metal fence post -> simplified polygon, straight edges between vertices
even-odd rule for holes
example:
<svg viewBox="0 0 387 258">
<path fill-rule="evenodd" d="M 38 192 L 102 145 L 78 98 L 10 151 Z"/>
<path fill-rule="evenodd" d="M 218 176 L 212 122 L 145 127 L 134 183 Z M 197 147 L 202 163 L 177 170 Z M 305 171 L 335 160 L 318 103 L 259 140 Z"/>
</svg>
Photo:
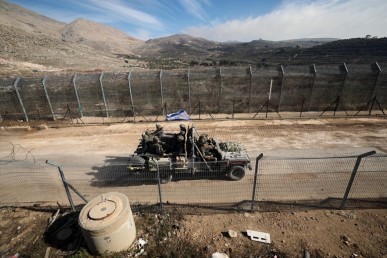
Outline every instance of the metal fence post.
<svg viewBox="0 0 387 258">
<path fill-rule="evenodd" d="M 375 151 L 371 151 L 360 155 L 358 156 L 354 167 L 349 181 L 344 195 L 340 206 L 340 210 L 344 208 L 350 191 L 357 172 L 361 162 L 362 158 L 372 155 L 376 154 L 376 152 Z"/>
<path fill-rule="evenodd" d="M 344 76 L 342 85 L 339 90 L 339 92 L 336 103 L 334 111 L 334 117 L 338 109 L 339 105 L 341 101 L 341 96 L 344 90 L 347 76 L 348 73 L 348 69 L 345 63 L 342 64 L 342 69 L 340 69 L 343 73 L 344 71 Z"/>
<path fill-rule="evenodd" d="M 232 107 L 232 119 L 234 119 L 235 107 L 235 97 L 233 98 Z"/>
<path fill-rule="evenodd" d="M 130 97 L 131 109 L 132 109 L 134 122 L 135 122 L 135 111 L 133 99 L 131 84 L 131 74 L 132 72 L 130 71 L 127 78 L 128 80 L 128 84 Z"/>
<path fill-rule="evenodd" d="M 199 113 L 199 120 L 201 120 L 201 103 L 199 99 L 198 111 Z"/>
<path fill-rule="evenodd" d="M 77 74 L 74 74 L 73 79 L 72 81 L 75 93 L 77 99 L 78 107 L 81 119 L 83 116 L 83 109 L 81 105 L 79 97 L 77 88 L 76 84 L 76 80 Z"/>
<path fill-rule="evenodd" d="M 192 110 L 191 101 L 191 92 L 190 77 L 190 68 L 188 68 L 187 76 L 188 92 L 188 97 L 189 107 L 189 111 L 190 115 L 192 111 L 191 108 Z"/>
<path fill-rule="evenodd" d="M 45 81 L 46 82 L 47 75 L 46 77 L 45 75 L 42 81 L 43 88 L 45 93 L 46 98 L 51 112 L 53 120 L 54 121 L 56 120 L 55 115 L 53 111 L 53 110 L 49 96 L 47 90 L 46 85 Z"/>
<path fill-rule="evenodd" d="M 249 115 L 251 112 L 251 105 L 252 89 L 252 76 L 253 78 L 252 69 L 250 65 L 249 67 L 249 75 L 250 79 L 249 84 L 249 94 L 248 105 Z"/>
<path fill-rule="evenodd" d="M 154 160 L 156 165 L 157 172 L 158 186 L 159 197 L 160 207 L 161 212 L 163 209 L 162 194 L 161 183 L 160 172 L 159 165 L 157 160 Z"/>
<path fill-rule="evenodd" d="M 161 107 L 165 107 L 164 106 L 164 101 L 163 90 L 162 75 L 162 70 L 160 70 L 159 77 L 160 87 L 161 103 Z M 162 112 L 164 117 L 166 116 L 166 112 L 164 108 L 163 109 L 163 111 Z"/>
<path fill-rule="evenodd" d="M 23 104 L 23 102 L 19 93 L 18 88 L 17 86 L 20 80 L 20 79 L 21 78 L 17 77 L 13 85 L 20 105 L 24 115 L 26 123 L 27 122 L 29 121 L 28 116 L 26 112 L 25 108 Z"/>
<path fill-rule="evenodd" d="M 256 164 L 255 168 L 254 181 L 253 187 L 252 200 L 251 207 L 251 211 L 252 213 L 254 209 L 255 199 L 256 192 L 257 180 L 258 172 L 259 160 L 263 157 L 263 153 L 261 153 L 256 159 Z"/>
<path fill-rule="evenodd" d="M 103 80 L 102 82 L 103 78 L 104 72 L 101 72 L 99 79 L 101 90 L 102 95 L 104 103 L 105 110 L 106 114 L 106 117 L 109 117 L 108 110 L 108 108 L 105 95 L 104 91 L 103 82 Z"/>
<path fill-rule="evenodd" d="M 309 94 L 309 97 L 307 110 L 309 113 L 310 108 L 310 104 L 313 94 L 314 87 L 315 83 L 315 81 L 317 74 L 317 70 L 315 64 L 314 64 L 310 66 L 310 73 L 313 73 L 313 78 Z"/>
<path fill-rule="evenodd" d="M 381 71 L 382 71 L 378 63 L 376 62 L 375 61 L 374 65 L 376 69 L 376 75 L 373 87 L 372 94 L 370 99 L 372 99 L 376 98 L 377 85 L 380 75 Z M 371 115 L 372 110 L 374 102 L 372 102 L 372 105 L 369 105 L 369 115 Z"/>
<path fill-rule="evenodd" d="M 284 70 L 283 65 L 280 65 L 281 79 L 281 86 L 279 96 L 278 104 L 278 108 L 277 109 L 279 113 L 280 111 L 280 107 L 282 99 L 283 90 L 284 84 L 284 78 L 285 80 L 284 74 Z"/>
<path fill-rule="evenodd" d="M 220 83 L 219 87 L 220 85 L 219 92 L 218 107 L 218 114 L 220 113 L 221 109 L 221 99 L 223 92 L 223 86 L 222 73 L 221 66 L 219 69 L 219 77 Z"/>
</svg>

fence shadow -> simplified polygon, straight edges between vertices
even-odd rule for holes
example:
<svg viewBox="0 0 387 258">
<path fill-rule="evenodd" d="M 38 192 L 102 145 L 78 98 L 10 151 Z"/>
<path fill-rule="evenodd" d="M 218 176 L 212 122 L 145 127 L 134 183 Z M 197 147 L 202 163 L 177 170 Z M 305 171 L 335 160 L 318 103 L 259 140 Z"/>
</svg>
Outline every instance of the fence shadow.
<svg viewBox="0 0 387 258">
<path fill-rule="evenodd" d="M 90 185 L 94 187 L 134 186 L 149 185 L 158 185 L 157 172 L 139 173 L 134 173 L 129 171 L 127 162 L 130 157 L 114 156 L 108 156 L 104 165 L 92 167 L 92 172 L 85 173 L 88 175 L 92 175 L 94 178 Z M 202 172 L 193 173 L 187 172 L 171 172 L 172 176 L 171 182 L 202 180 L 217 180 L 228 181 L 229 179 L 224 175 L 220 173 L 213 173 L 206 171 Z"/>
</svg>

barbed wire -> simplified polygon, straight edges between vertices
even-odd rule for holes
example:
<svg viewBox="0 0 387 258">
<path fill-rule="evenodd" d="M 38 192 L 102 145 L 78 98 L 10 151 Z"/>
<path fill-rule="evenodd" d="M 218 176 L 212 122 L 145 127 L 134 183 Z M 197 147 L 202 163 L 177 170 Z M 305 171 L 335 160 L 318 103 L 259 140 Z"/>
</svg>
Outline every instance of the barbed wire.
<svg viewBox="0 0 387 258">
<path fill-rule="evenodd" d="M 30 156 L 33 160 L 33 163 L 37 163 L 36 162 L 35 156 L 32 154 L 32 150 L 34 149 L 27 149 L 21 145 L 19 144 L 15 144 L 11 142 L 7 141 L 0 141 L 0 144 L 5 143 L 10 145 L 10 152 L 9 154 L 2 157 L 0 157 L 0 161 L 24 161 L 28 159 Z M 18 160 L 17 158 L 17 154 L 23 152 L 24 152 L 24 159 Z"/>
</svg>

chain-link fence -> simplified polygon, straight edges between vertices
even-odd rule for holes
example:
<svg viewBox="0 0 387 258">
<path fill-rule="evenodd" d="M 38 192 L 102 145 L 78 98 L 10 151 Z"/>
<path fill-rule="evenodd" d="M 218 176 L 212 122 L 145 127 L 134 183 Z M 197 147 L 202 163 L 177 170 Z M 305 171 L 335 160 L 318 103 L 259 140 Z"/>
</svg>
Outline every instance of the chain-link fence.
<svg viewBox="0 0 387 258">
<path fill-rule="evenodd" d="M 84 200 L 72 191 L 77 190 L 85 199 L 89 200 L 100 194 L 115 191 L 125 193 L 132 203 L 144 206 L 167 205 L 186 207 L 204 207 L 214 209 L 241 210 L 245 211 L 258 210 L 268 204 L 306 205 L 322 208 L 332 208 L 359 207 L 368 201 L 376 205 L 384 204 L 387 197 L 387 156 L 371 152 L 357 156 L 324 158 L 289 158 L 259 157 L 252 161 L 253 168 L 230 177 L 230 164 L 223 162 L 204 162 L 186 163 L 154 160 L 151 166 L 135 171 L 128 169 L 127 157 L 118 157 L 106 163 L 90 165 L 64 164 L 59 165 L 39 164 L 23 161 L 1 161 L 0 166 L 0 205 L 5 206 L 43 204 L 59 204 L 68 206 L 69 202 L 65 189 L 70 192 L 75 205 L 84 203 Z"/>
<path fill-rule="evenodd" d="M 280 66 L 276 69 L 270 68 L 244 67 L 211 68 L 205 69 L 195 68 L 187 70 L 142 70 L 125 73 L 76 74 L 50 75 L 43 77 L 31 77 L 0 79 L 0 114 L 2 120 L 21 120 L 80 118 L 84 116 L 101 117 L 121 117 L 130 118 L 134 121 L 141 116 L 148 120 L 149 116 L 164 117 L 168 113 L 172 113 L 184 109 L 195 119 L 210 118 L 258 118 L 264 113 L 276 113 L 282 116 L 291 116 L 287 112 L 318 116 L 328 112 L 334 115 L 338 112 L 348 115 L 357 115 L 384 114 L 387 103 L 387 76 L 382 70 L 384 63 L 362 64 L 343 64 L 338 65 Z"/>
</svg>

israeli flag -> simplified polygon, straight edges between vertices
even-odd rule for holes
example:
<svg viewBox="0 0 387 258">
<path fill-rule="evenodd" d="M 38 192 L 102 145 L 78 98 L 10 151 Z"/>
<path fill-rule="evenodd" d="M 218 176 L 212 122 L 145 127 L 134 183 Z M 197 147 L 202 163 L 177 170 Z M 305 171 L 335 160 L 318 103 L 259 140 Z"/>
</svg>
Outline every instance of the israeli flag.
<svg viewBox="0 0 387 258">
<path fill-rule="evenodd" d="M 168 121 L 181 120 L 190 120 L 190 118 L 186 111 L 182 109 L 182 110 L 179 111 L 175 113 L 168 114 L 166 117 Z"/>
</svg>

